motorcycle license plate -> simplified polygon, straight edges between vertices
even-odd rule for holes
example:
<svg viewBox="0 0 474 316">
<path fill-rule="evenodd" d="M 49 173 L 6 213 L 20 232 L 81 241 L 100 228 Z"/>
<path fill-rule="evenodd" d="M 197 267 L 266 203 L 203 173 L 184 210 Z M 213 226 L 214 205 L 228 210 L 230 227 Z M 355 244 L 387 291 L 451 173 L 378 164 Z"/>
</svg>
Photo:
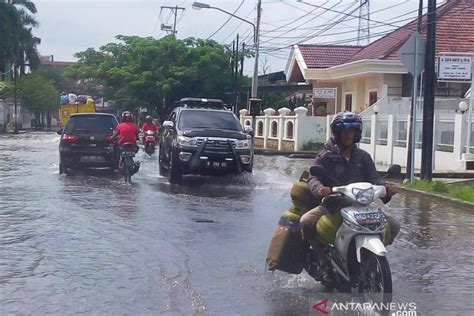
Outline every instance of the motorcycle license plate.
<svg viewBox="0 0 474 316">
<path fill-rule="evenodd" d="M 208 161 L 207 164 L 208 167 L 217 168 L 226 168 L 228 163 L 224 162 Z"/>
<path fill-rule="evenodd" d="M 375 212 L 370 212 L 358 213 L 354 214 L 354 216 L 356 220 L 359 224 L 364 224 L 377 223 L 382 221 L 386 218 L 385 217 L 384 213 L 380 211 L 373 211 Z"/>
<path fill-rule="evenodd" d="M 154 141 L 154 137 L 152 136 L 146 136 L 145 140 L 148 141 Z"/>
<path fill-rule="evenodd" d="M 132 152 L 122 152 L 121 156 L 124 158 L 130 158 L 135 156 L 136 155 Z"/>
<path fill-rule="evenodd" d="M 87 155 L 89 156 L 81 156 L 81 160 L 84 161 L 104 161 L 104 157 L 102 156 L 93 156 Z"/>
</svg>

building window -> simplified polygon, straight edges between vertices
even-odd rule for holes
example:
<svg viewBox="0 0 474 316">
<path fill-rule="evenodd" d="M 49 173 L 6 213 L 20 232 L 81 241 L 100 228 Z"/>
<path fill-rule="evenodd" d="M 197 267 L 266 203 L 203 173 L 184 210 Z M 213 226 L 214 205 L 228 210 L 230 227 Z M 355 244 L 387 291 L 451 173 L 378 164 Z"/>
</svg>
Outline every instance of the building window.
<svg viewBox="0 0 474 316">
<path fill-rule="evenodd" d="M 287 131 L 286 131 L 287 133 L 286 138 L 289 139 L 293 139 L 293 124 L 291 121 L 287 123 Z"/>
<path fill-rule="evenodd" d="M 271 125 L 271 137 L 275 137 L 276 139 L 278 132 L 278 126 L 276 121 L 273 121 Z"/>
<path fill-rule="evenodd" d="M 259 136 L 263 136 L 263 122 L 261 121 L 259 121 L 257 125 L 257 135 Z"/>
<path fill-rule="evenodd" d="M 377 91 L 371 91 L 373 92 L 369 92 L 369 106 L 370 106 L 375 103 L 377 102 Z"/>
<path fill-rule="evenodd" d="M 346 94 L 345 97 L 345 111 L 352 111 L 352 94 Z"/>
</svg>

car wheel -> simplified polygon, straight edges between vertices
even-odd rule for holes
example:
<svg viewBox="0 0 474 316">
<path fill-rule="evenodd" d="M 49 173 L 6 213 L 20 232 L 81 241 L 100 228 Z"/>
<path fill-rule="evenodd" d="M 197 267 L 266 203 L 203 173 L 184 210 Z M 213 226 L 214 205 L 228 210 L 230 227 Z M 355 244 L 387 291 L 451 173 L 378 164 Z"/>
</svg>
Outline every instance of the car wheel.
<svg viewBox="0 0 474 316">
<path fill-rule="evenodd" d="M 168 172 L 168 179 L 170 184 L 180 184 L 182 179 L 182 174 L 180 169 L 179 171 L 179 167 L 173 153 L 171 152 L 170 156 L 170 160 Z"/>
<path fill-rule="evenodd" d="M 62 163 L 59 163 L 59 174 L 63 174 L 66 173 L 66 169 Z"/>
<path fill-rule="evenodd" d="M 159 150 L 158 158 L 159 162 L 159 174 L 163 176 L 165 176 L 167 171 L 163 164 L 164 164 L 164 160 L 161 147 L 160 145 Z"/>
</svg>

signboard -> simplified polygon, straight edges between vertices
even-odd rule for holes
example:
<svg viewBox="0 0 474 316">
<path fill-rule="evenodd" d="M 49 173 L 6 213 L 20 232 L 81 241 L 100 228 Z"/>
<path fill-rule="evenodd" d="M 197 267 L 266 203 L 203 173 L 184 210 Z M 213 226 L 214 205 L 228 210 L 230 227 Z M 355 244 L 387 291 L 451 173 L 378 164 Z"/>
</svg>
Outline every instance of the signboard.
<svg viewBox="0 0 474 316">
<path fill-rule="evenodd" d="M 409 73 L 416 77 L 423 71 L 424 67 L 424 62 L 426 41 L 422 39 L 418 32 L 414 32 L 410 37 L 397 52 L 397 56 L 408 69 Z"/>
<path fill-rule="evenodd" d="M 313 88 L 313 98 L 336 99 L 337 88 Z"/>
<path fill-rule="evenodd" d="M 472 58 L 471 56 L 449 55 L 439 56 L 438 69 L 438 80 L 463 81 L 471 81 L 471 68 Z"/>
</svg>

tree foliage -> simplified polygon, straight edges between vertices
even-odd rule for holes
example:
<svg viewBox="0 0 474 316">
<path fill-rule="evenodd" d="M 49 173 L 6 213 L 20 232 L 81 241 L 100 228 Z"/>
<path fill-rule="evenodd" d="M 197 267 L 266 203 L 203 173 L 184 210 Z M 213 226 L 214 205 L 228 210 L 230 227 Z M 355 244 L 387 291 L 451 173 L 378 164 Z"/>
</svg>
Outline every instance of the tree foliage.
<svg viewBox="0 0 474 316">
<path fill-rule="evenodd" d="M 59 93 L 52 82 L 48 80 L 41 75 L 37 74 L 32 74 L 23 77 L 19 83 L 19 96 L 23 107 L 33 113 L 40 114 L 54 111 L 58 109 L 58 99 Z"/>
<path fill-rule="evenodd" d="M 126 36 L 118 35 L 116 43 L 108 43 L 97 50 L 90 48 L 75 55 L 78 59 L 77 64 L 66 69 L 66 76 L 81 81 L 85 92 L 96 95 L 101 93 L 106 99 L 113 99 L 120 109 L 134 110 L 139 107 L 145 107 L 156 110 L 162 120 L 173 106 L 173 102 L 183 97 L 225 98 L 225 89 L 230 86 L 231 78 L 231 70 L 229 64 L 230 53 L 228 48 L 213 41 L 190 38 L 183 40 L 178 40 L 171 36 L 155 39 L 150 37 Z"/>
<path fill-rule="evenodd" d="M 38 26 L 38 21 L 29 13 L 36 14 L 36 8 L 33 2 L 24 0 L 0 0 L 0 72 L 4 73 L 11 68 L 14 63 L 21 74 L 24 74 L 27 66 L 33 69 L 39 65 L 39 60 L 37 46 L 41 40 L 32 34 L 32 29 Z"/>
</svg>

